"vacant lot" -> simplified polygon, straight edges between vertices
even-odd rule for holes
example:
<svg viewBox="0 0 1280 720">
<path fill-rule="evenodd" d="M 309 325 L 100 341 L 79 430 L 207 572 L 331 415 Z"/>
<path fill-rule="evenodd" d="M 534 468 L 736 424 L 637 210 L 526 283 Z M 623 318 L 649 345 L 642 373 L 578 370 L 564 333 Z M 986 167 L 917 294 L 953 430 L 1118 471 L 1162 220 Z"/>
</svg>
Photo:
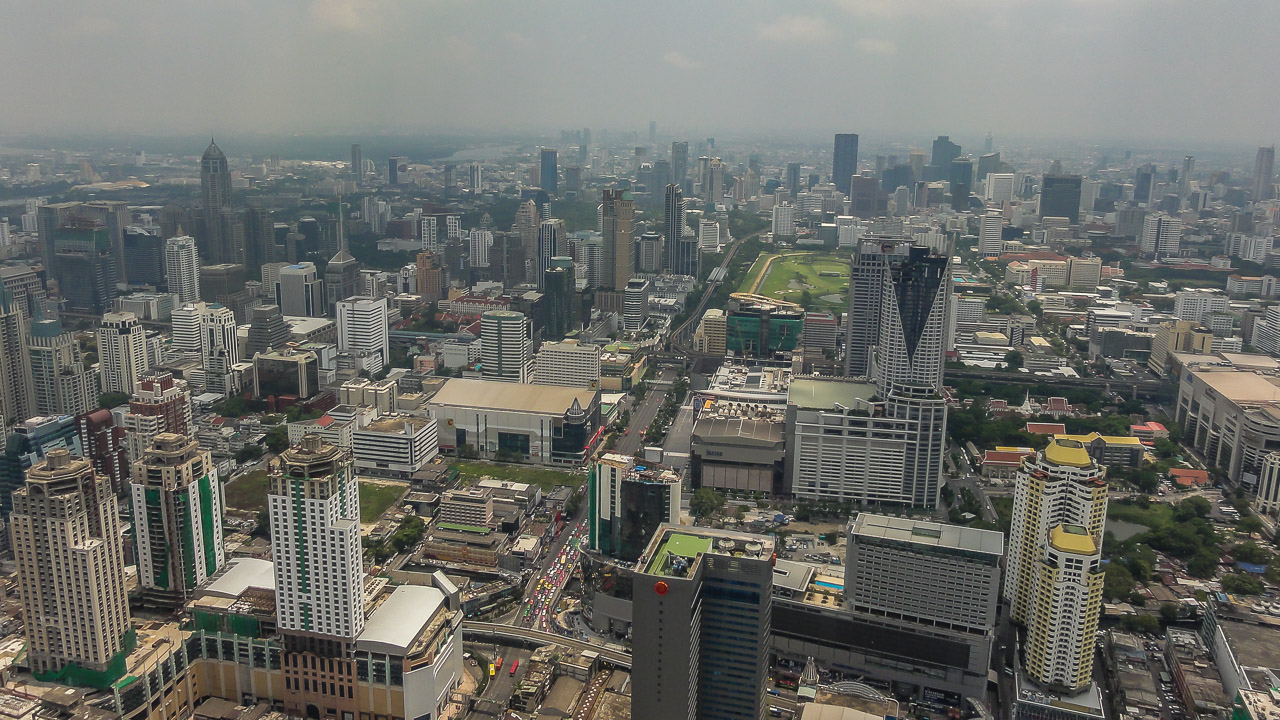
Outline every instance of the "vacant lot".
<svg viewBox="0 0 1280 720">
<path fill-rule="evenodd" d="M 820 253 L 801 253 L 778 256 L 769 266 L 768 271 L 756 288 L 755 293 L 799 304 L 807 290 L 814 308 L 839 310 L 846 307 L 850 272 L 848 259 L 836 255 Z M 748 292 L 764 271 L 764 265 L 772 256 L 761 256 L 748 274 L 747 279 L 739 290 Z"/>
<path fill-rule="evenodd" d="M 541 487 L 545 493 L 557 485 L 579 486 L 583 481 L 582 476 L 560 471 L 515 464 L 496 464 L 472 461 L 456 463 L 457 468 L 464 484 L 471 484 L 486 476 L 499 480 L 532 484 Z"/>
<path fill-rule="evenodd" d="M 359 486 L 361 523 L 373 523 L 409 489 L 407 485 L 392 483 L 360 481 Z"/>
<path fill-rule="evenodd" d="M 266 470 L 257 470 L 236 478 L 225 486 L 225 496 L 227 507 L 235 509 L 256 512 L 267 507 L 268 481 Z M 361 521 L 368 523 L 376 521 L 408 489 L 405 485 L 390 483 L 360 481 L 359 488 L 361 511 Z"/>
<path fill-rule="evenodd" d="M 267 504 L 268 480 L 266 470 L 256 470 L 238 477 L 226 484 L 224 489 L 226 505 L 230 508 L 254 512 L 264 509 Z"/>
</svg>

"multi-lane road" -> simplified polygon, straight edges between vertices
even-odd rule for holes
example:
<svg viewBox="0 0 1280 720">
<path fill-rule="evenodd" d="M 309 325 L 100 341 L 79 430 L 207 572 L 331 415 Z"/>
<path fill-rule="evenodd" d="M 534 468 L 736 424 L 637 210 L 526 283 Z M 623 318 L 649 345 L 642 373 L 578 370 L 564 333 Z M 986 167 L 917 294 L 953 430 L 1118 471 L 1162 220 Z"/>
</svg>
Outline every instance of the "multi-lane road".
<svg viewBox="0 0 1280 720">
<path fill-rule="evenodd" d="M 577 565 L 579 556 L 579 544 L 586 531 L 586 522 L 582 521 L 563 531 L 558 546 L 553 546 L 553 552 L 549 553 L 539 573 L 535 575 L 528 585 L 522 609 L 517 619 L 517 624 L 548 632 L 556 632 L 552 619 L 555 614 L 561 592 Z"/>
<path fill-rule="evenodd" d="M 613 452 L 633 457 L 643 446 L 645 432 L 656 416 L 665 398 L 667 388 L 677 377 L 676 370 L 669 368 L 664 368 L 658 373 L 657 382 L 650 383 L 644 399 L 638 403 L 632 403 L 630 408 L 631 416 L 625 433 L 619 440 Z"/>
</svg>

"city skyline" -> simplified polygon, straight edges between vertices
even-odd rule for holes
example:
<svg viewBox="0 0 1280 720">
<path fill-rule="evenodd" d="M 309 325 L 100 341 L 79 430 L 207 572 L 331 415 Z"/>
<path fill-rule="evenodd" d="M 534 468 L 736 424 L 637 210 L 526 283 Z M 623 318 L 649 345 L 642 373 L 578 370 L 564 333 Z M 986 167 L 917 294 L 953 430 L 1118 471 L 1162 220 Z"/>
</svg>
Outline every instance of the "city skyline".
<svg viewBox="0 0 1280 720">
<path fill-rule="evenodd" d="M 655 119 L 658 138 L 730 126 L 744 132 L 824 133 L 850 127 L 864 134 L 933 132 L 941 108 L 957 138 L 1029 136 L 1151 141 L 1194 140 L 1266 145 L 1275 140 L 1266 112 L 1280 103 L 1280 92 L 1260 74 L 1280 55 L 1264 34 L 1280 17 L 1280 6 L 1257 4 L 1226 6 L 1207 16 L 1188 2 L 1107 6 L 1091 3 L 812 2 L 780 6 L 762 4 L 662 8 L 651 4 L 615 7 L 562 3 L 552 10 L 508 3 L 462 6 L 335 0 L 254 6 L 156 7 L 125 2 L 109 3 L 70 21 L 26 0 L 13 7 L 0 39 L 14 56 L 39 59 L 0 81 L 0 90 L 26 100 L 12 107 L 3 133 L 168 133 L 405 131 L 548 131 L 561 126 L 613 127 L 641 133 Z M 92 79 L 103 62 L 166 100 L 161 109 Z M 387 74 L 388 67 L 435 67 L 437 72 L 417 73 L 411 91 Z M 68 39 L 55 60 L 47 56 L 42 39 L 56 35 Z M 1086 103 L 1088 112 L 1051 112 L 1066 101 Z M 629 58 L 628 64 L 577 60 L 612 56 Z M 352 48 L 352 52 L 313 52 L 330 43 Z M 124 30 L 148 42 L 118 43 Z M 751 61 L 751 73 L 722 71 Z M 708 72 L 718 78 L 706 103 Z M 777 107 L 806 109 L 779 116 Z M 553 76 L 567 82 L 529 81 Z M 1074 100 L 1061 89 L 1078 88 Z M 675 11 L 683 22 L 666 22 Z"/>
</svg>

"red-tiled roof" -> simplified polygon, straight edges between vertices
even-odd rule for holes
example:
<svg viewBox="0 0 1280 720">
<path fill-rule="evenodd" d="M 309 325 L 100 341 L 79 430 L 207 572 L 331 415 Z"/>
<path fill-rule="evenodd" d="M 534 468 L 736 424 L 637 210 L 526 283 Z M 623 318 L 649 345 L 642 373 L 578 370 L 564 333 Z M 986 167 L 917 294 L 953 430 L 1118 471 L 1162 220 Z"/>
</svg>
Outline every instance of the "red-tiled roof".
<svg viewBox="0 0 1280 720">
<path fill-rule="evenodd" d="M 1169 470 L 1169 475 L 1175 484 L 1186 487 L 1206 485 L 1209 484 L 1209 473 L 1204 470 L 1175 468 Z"/>
<path fill-rule="evenodd" d="M 1033 453 L 1006 451 L 986 450 L 983 455 L 982 465 L 986 465 L 990 464 L 995 465 L 1019 465 L 1022 458 Z"/>
<path fill-rule="evenodd" d="M 1066 434 L 1066 429 L 1064 424 L 1060 423 L 1046 423 L 1030 422 L 1026 424 L 1026 431 L 1033 434 L 1043 434 L 1047 435 L 1058 434 Z"/>
</svg>

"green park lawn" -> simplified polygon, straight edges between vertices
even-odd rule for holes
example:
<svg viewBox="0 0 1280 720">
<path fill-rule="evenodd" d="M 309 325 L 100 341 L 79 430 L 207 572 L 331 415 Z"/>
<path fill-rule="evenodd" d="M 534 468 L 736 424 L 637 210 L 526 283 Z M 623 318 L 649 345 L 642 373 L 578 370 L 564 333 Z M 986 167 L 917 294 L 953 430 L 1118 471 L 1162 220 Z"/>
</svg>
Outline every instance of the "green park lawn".
<svg viewBox="0 0 1280 720">
<path fill-rule="evenodd" d="M 780 257 L 773 265 L 755 293 L 786 301 L 800 303 L 805 291 L 809 292 L 812 306 L 817 309 L 844 309 L 847 305 L 847 296 L 850 274 L 849 261 L 845 258 L 825 253 L 805 253 Z M 746 291 L 763 270 L 763 265 L 769 258 L 762 256 L 753 267 L 741 290 Z M 824 299 L 824 296 L 839 296 L 835 298 Z M 824 272 L 837 274 L 823 276 Z"/>
<path fill-rule="evenodd" d="M 372 523 L 377 521 L 379 517 L 405 493 L 408 485 L 376 483 L 361 481 L 359 485 L 361 523 Z"/>
<path fill-rule="evenodd" d="M 471 484 L 486 476 L 498 480 L 531 484 L 539 486 L 544 492 L 549 491 L 556 485 L 567 485 L 577 488 L 583 481 L 582 476 L 560 471 L 515 464 L 496 464 L 474 461 L 462 461 L 455 465 L 464 484 Z"/>
</svg>

